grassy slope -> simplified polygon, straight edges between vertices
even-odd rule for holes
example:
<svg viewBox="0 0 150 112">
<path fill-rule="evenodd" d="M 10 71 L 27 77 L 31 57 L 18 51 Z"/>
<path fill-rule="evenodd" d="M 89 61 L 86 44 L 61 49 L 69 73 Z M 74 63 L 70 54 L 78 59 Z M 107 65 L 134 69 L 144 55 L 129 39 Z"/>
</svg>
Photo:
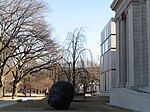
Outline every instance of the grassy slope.
<svg viewBox="0 0 150 112">
<path fill-rule="evenodd" d="M 104 103 L 108 103 L 108 97 L 87 97 L 84 101 L 83 96 L 77 96 L 73 99 L 75 100 L 71 103 L 69 111 L 90 111 L 105 112 L 103 111 L 108 112 L 130 112 L 128 111 L 123 109 L 110 106 L 109 106 Z M 46 98 L 42 100 L 29 101 L 17 103 L 18 104 L 8 106 L 3 108 L 0 108 L 0 111 L 9 111 L 13 112 L 14 110 L 14 112 L 19 111 L 42 111 L 40 112 L 45 111 L 52 111 L 56 110 L 52 108 L 47 104 L 47 100 Z"/>
</svg>

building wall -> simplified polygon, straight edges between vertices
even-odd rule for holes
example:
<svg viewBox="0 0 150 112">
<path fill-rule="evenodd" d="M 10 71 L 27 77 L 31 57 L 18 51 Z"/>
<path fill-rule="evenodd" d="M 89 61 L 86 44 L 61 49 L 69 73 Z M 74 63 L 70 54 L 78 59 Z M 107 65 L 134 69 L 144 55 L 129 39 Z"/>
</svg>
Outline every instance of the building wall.
<svg viewBox="0 0 150 112">
<path fill-rule="evenodd" d="M 147 17 L 149 0 L 145 1 L 146 0 L 132 0 L 120 1 L 114 0 L 114 1 L 111 7 L 116 13 L 115 22 L 116 22 L 117 48 L 117 60 L 118 58 L 117 65 L 117 73 L 116 78 L 117 86 L 115 87 L 128 87 L 133 89 L 137 89 L 140 87 L 147 86 L 148 84 L 148 38 L 147 38 L 149 34 L 147 32 L 147 22 L 148 17 Z"/>
<path fill-rule="evenodd" d="M 117 49 L 116 47 L 117 57 L 117 72 L 116 76 L 112 79 L 116 82 L 116 86 L 110 90 L 110 104 L 121 107 L 129 109 L 138 111 L 147 112 L 150 110 L 150 105 L 149 101 L 150 95 L 150 0 L 114 0 L 111 6 L 112 10 L 114 10 L 116 14 L 115 17 L 116 27 Z"/>
<path fill-rule="evenodd" d="M 109 92 L 109 91 L 113 85 L 114 87 L 115 85 L 114 81 L 112 81 L 112 75 L 114 78 L 116 71 L 116 29 L 113 17 L 107 24 L 103 30 L 102 29 L 101 35 L 101 39 L 100 43 L 101 42 L 100 46 L 101 50 L 100 65 L 100 91 L 103 92 Z"/>
<path fill-rule="evenodd" d="M 110 97 L 111 101 L 110 99 L 110 104 L 114 104 L 112 105 L 117 106 L 128 109 L 129 110 L 133 110 L 133 112 L 149 112 L 150 108 L 150 94 L 143 93 L 141 92 L 133 91 L 129 89 L 125 88 L 113 88 L 111 91 Z"/>
</svg>

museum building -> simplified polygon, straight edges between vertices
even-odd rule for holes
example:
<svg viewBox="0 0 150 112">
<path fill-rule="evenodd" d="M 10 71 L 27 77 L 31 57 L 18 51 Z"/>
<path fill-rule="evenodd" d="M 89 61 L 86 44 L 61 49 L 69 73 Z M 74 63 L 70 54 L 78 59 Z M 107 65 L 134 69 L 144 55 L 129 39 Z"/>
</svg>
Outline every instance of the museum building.
<svg viewBox="0 0 150 112">
<path fill-rule="evenodd" d="M 116 72 L 115 83 L 116 85 L 111 89 L 110 96 L 110 104 L 122 107 L 133 110 L 139 111 L 146 112 L 150 110 L 150 0 L 114 0 L 112 4 L 111 5 L 111 9 L 116 12 L 115 13 L 116 33 L 116 55 L 117 59 Z"/>
<path fill-rule="evenodd" d="M 114 20 L 114 18 L 111 18 L 110 21 L 109 21 L 101 32 L 100 41 L 101 56 L 100 57 L 100 94 L 102 95 L 109 96 L 110 89 L 117 84 L 114 83 L 116 83 L 114 79 L 115 79 L 116 73 L 116 28 Z"/>
</svg>

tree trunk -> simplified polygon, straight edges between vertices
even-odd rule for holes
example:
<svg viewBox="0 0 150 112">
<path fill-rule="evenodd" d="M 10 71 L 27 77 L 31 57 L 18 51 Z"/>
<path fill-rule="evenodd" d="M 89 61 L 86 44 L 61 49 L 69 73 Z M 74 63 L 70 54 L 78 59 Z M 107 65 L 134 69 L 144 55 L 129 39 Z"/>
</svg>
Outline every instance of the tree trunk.
<svg viewBox="0 0 150 112">
<path fill-rule="evenodd" d="M 75 87 L 75 76 L 76 72 L 75 67 L 75 61 L 73 61 L 73 71 L 71 79 L 72 77 L 72 82 L 74 89 Z"/>
<path fill-rule="evenodd" d="M 75 80 L 75 76 L 73 76 L 72 82 L 74 89 L 76 85 L 74 84 L 76 84 Z"/>
<path fill-rule="evenodd" d="M 72 63 L 69 63 L 69 71 L 68 76 L 68 80 L 71 84 L 71 75 L 72 77 L 71 73 L 72 75 L 71 70 L 70 64 Z"/>
<path fill-rule="evenodd" d="M 13 100 L 16 96 L 17 97 L 18 88 L 19 84 L 18 82 L 14 81 L 13 85 L 12 98 Z"/>
<path fill-rule="evenodd" d="M 2 87 L 3 93 L 3 98 L 5 95 L 5 86 Z"/>
<path fill-rule="evenodd" d="M 4 97 L 3 96 L 3 87 L 0 86 L 0 98 Z"/>
<path fill-rule="evenodd" d="M 24 94 L 26 98 L 26 83 L 24 83 Z"/>
<path fill-rule="evenodd" d="M 3 96 L 3 85 L 1 79 L 0 81 L 0 98 L 4 97 Z"/>
<path fill-rule="evenodd" d="M 4 98 L 5 94 L 5 89 L 6 83 L 5 85 L 5 80 L 6 79 L 2 78 L 2 90 L 3 94 L 2 94 Z"/>
</svg>

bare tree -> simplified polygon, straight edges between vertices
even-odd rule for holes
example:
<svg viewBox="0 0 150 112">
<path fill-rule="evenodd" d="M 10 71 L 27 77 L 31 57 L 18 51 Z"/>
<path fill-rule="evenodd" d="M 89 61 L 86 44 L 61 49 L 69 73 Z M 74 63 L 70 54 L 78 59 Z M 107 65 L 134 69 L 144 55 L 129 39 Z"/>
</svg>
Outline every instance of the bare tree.
<svg viewBox="0 0 150 112">
<path fill-rule="evenodd" d="M 45 11 L 45 5 L 41 2 L 34 0 L 1 0 L 0 3 L 0 19 L 1 17 L 0 25 L 1 29 L 0 34 L 0 57 L 1 55 L 0 62 L 0 88 L 4 87 L 3 86 L 3 77 L 11 71 L 13 73 L 14 79 L 14 88 L 16 88 L 15 86 L 19 84 L 20 80 L 26 76 L 27 74 L 39 71 L 45 68 L 50 67 L 50 64 L 58 59 L 56 55 L 58 54 L 57 50 L 56 43 L 48 37 L 52 36 L 51 35 L 51 28 L 49 28 L 44 20 L 43 12 Z M 34 61 L 36 64 L 29 67 Z M 5 73 L 4 71 L 5 69 L 9 70 Z M 13 95 L 15 95 L 15 92 L 13 92 Z"/>
<path fill-rule="evenodd" d="M 87 37 L 84 34 L 84 28 L 81 27 L 80 29 L 77 28 L 73 31 L 75 32 L 69 32 L 67 36 L 66 43 L 67 41 L 66 45 L 67 45 L 66 49 L 64 49 L 64 54 L 63 58 L 64 58 L 71 68 L 71 74 L 69 74 L 70 80 L 70 81 L 73 85 L 75 88 L 76 82 L 76 76 L 78 75 L 77 70 L 79 68 L 84 68 L 84 62 L 90 57 L 92 60 L 91 55 L 91 51 L 88 49 L 84 47 L 86 42 L 85 38 Z M 88 57 L 88 51 L 90 55 Z"/>
<path fill-rule="evenodd" d="M 59 52 L 57 48 L 58 48 L 57 45 L 53 41 L 47 38 L 42 38 L 43 37 L 43 35 L 41 35 L 42 37 L 41 37 L 40 39 L 36 38 L 36 40 L 33 41 L 30 41 L 30 42 L 33 42 L 32 44 L 30 43 L 27 44 L 27 46 L 21 47 L 21 49 L 18 50 L 18 52 L 22 51 L 23 49 L 24 51 L 27 50 L 29 52 L 22 54 L 16 56 L 16 57 L 14 57 L 14 66 L 16 64 L 16 66 L 15 66 L 15 72 L 13 70 L 12 72 L 14 77 L 13 93 L 12 96 L 15 96 L 17 92 L 17 86 L 19 83 L 27 75 L 32 73 L 35 73 L 42 70 L 42 69 L 49 69 L 49 68 L 52 68 L 52 65 L 56 62 L 57 62 L 57 60 L 59 60 Z M 30 49 L 28 49 L 28 50 L 26 48 L 30 46 Z M 43 39 L 41 40 L 41 38 Z"/>
<path fill-rule="evenodd" d="M 43 10 L 44 5 L 43 5 L 40 3 L 35 3 L 33 4 L 33 1 L 31 0 L 1 0 L 0 3 L 0 19 L 1 17 L 0 26 L 1 29 L 0 34 L 0 57 L 1 55 L 0 62 L 0 86 L 0 96 L 2 96 L 1 92 L 2 90 L 4 77 L 9 71 L 5 73 L 4 72 L 5 68 L 9 65 L 9 69 L 11 61 L 10 63 L 11 58 L 18 55 L 18 54 L 16 51 L 20 45 L 21 44 L 15 43 L 16 39 L 18 39 L 24 37 L 24 38 L 26 37 L 22 35 L 23 33 L 21 32 L 25 32 L 25 27 L 26 29 L 31 25 L 28 23 L 33 22 L 31 21 L 35 19 L 31 19 L 32 17 L 37 18 L 37 13 L 39 13 L 39 11 Z M 38 5 L 37 6 L 37 10 L 36 7 L 33 5 Z M 35 12 L 36 10 L 36 14 Z"/>
</svg>

